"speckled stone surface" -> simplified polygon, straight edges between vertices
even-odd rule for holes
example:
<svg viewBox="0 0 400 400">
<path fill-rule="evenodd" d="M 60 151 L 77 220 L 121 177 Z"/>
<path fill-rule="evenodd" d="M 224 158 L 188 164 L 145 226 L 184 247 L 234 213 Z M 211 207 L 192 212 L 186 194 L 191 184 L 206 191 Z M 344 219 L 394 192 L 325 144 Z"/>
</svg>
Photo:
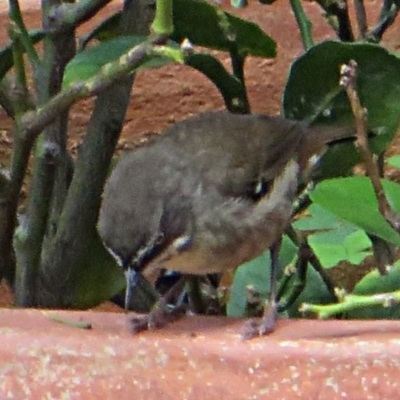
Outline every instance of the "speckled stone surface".
<svg viewBox="0 0 400 400">
<path fill-rule="evenodd" d="M 315 399 L 396 399 L 400 390 L 398 375 L 400 367 L 400 321 L 341 321 L 279 320 L 277 331 L 270 336 L 242 342 L 239 335 L 244 320 L 238 319 L 203 317 L 187 317 L 160 331 L 146 332 L 136 336 L 130 335 L 126 316 L 122 314 L 81 312 L 2 309 L 0 313 L 0 399 L 115 399 L 119 400 L 142 399 Z M 75 321 L 86 321 L 92 324 L 92 330 L 79 329 L 49 319 L 49 315 Z"/>
</svg>

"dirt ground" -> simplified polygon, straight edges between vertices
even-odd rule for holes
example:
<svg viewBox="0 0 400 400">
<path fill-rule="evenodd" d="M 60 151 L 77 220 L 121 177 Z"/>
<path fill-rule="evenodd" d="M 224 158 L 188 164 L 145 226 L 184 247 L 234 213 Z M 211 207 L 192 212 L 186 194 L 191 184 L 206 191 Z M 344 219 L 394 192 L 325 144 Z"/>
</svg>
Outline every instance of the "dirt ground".
<svg viewBox="0 0 400 400">
<path fill-rule="evenodd" d="M 139 72 L 132 93 L 132 97 L 127 114 L 119 149 L 126 149 L 143 140 L 149 135 L 160 131 L 173 122 L 203 111 L 223 108 L 223 101 L 216 89 L 199 73 L 187 67 L 170 65 L 160 69 Z M 250 1 L 250 6 L 240 10 L 229 9 L 236 15 L 255 22 L 276 40 L 278 45 L 278 55 L 276 59 L 270 60 L 251 58 L 246 63 L 245 72 L 249 98 L 253 112 L 279 113 L 281 96 L 290 63 L 303 52 L 302 46 L 295 20 L 288 2 L 278 0 L 274 5 L 264 6 L 254 1 Z M 83 137 L 93 103 L 93 100 L 85 100 L 73 107 L 69 124 L 70 146 L 75 147 Z M 313 24 L 315 42 L 334 37 L 333 32 L 324 19 L 318 5 L 312 2 L 303 2 L 306 11 Z M 12 120 L 0 108 L 0 164 L 8 161 L 11 142 Z M 40 13 L 37 9 L 39 1 L 23 1 L 25 8 L 24 17 L 28 28 L 40 27 Z M 384 38 L 384 43 L 390 50 L 398 50 L 400 46 L 400 22 L 396 22 Z M 120 1 L 113 1 L 106 9 L 81 28 L 80 32 L 87 31 L 109 14 L 120 8 Z M 0 47 L 7 43 L 7 25 L 9 20 L 5 6 L 0 4 Z M 381 1 L 366 1 L 369 18 L 376 16 Z M 0 306 L 11 304 L 11 295 L 4 287 L 0 292 Z M 218 55 L 225 65 L 229 65 L 229 59 L 225 54 Z M 398 142 L 393 145 L 393 152 L 397 152 Z M 346 274 L 358 273 L 354 267 L 352 272 L 346 270 Z"/>
</svg>

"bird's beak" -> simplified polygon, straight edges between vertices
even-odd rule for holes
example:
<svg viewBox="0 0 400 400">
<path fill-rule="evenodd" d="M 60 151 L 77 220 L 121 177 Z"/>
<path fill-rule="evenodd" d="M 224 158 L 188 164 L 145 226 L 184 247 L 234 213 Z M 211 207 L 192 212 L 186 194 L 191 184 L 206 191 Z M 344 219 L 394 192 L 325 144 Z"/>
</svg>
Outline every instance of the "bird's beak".
<svg viewBox="0 0 400 400">
<path fill-rule="evenodd" d="M 124 272 L 126 280 L 125 299 L 125 310 L 128 310 L 132 295 L 134 293 L 139 281 L 139 273 L 134 269 L 130 267 L 128 267 Z"/>
</svg>

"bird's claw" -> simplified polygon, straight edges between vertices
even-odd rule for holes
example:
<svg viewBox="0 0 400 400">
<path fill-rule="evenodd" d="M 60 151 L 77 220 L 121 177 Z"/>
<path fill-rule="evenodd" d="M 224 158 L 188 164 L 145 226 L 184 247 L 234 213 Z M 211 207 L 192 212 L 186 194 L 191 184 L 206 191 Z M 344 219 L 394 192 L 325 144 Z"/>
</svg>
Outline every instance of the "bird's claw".
<svg viewBox="0 0 400 400">
<path fill-rule="evenodd" d="M 277 307 L 276 302 L 272 304 L 268 305 L 261 320 L 250 319 L 243 326 L 241 334 L 241 338 L 245 341 L 256 337 L 266 335 L 274 331 L 275 329 L 277 317 Z"/>
<path fill-rule="evenodd" d="M 155 307 L 151 312 L 143 316 L 139 317 L 133 317 L 129 320 L 131 332 L 134 334 L 144 331 L 149 330 L 159 329 L 174 321 L 178 320 L 186 314 L 186 306 L 180 305 L 171 310 L 169 310 L 166 308 Z"/>
</svg>

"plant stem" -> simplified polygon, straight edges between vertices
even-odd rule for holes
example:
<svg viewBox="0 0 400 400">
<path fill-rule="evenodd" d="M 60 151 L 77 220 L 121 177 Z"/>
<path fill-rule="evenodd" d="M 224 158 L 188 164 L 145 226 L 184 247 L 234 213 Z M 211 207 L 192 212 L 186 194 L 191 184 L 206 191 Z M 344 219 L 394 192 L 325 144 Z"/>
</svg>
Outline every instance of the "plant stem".
<svg viewBox="0 0 400 400">
<path fill-rule="evenodd" d="M 357 309 L 362 308 L 379 306 L 388 307 L 392 307 L 400 302 L 400 291 L 394 291 L 394 292 L 369 295 L 362 295 L 346 294 L 342 297 L 341 302 L 332 304 L 320 305 L 316 305 L 305 303 L 303 303 L 299 309 L 302 312 L 311 312 L 316 314 L 320 319 L 325 319 L 338 314 Z"/>
<path fill-rule="evenodd" d="M 68 120 L 68 108 L 57 115 L 55 119 L 46 127 L 36 142 L 32 183 L 29 195 L 26 222 L 22 228 L 17 230 L 13 244 L 16 249 L 16 260 L 15 305 L 20 306 L 37 306 L 37 289 L 42 253 L 42 247 L 44 239 L 46 233 L 51 236 L 51 231 L 47 230 L 49 218 L 56 204 L 55 199 L 63 204 L 62 189 L 64 182 L 60 182 L 60 178 L 64 179 L 65 175 L 62 171 L 65 166 L 67 126 Z M 43 104 L 61 90 L 63 73 L 66 65 L 76 52 L 74 31 L 70 31 L 60 35 L 46 35 L 44 43 L 44 55 L 41 69 L 37 73 L 37 77 L 41 76 L 41 84 L 36 86 L 39 104 Z M 44 18 L 51 19 L 47 13 Z"/>
<path fill-rule="evenodd" d="M 99 73 L 86 81 L 82 81 L 74 83 L 67 89 L 50 99 L 43 107 L 39 108 L 35 111 L 30 111 L 24 114 L 22 118 L 21 128 L 25 135 L 35 138 L 59 113 L 78 101 L 95 95 L 105 90 L 121 79 L 141 66 L 143 62 L 154 56 L 164 56 L 174 57 L 174 61 L 184 63 L 184 53 L 180 50 L 171 53 L 171 49 L 167 46 L 158 46 L 157 43 L 166 41 L 164 36 L 154 38 L 150 41 L 146 41 L 135 47 L 116 61 L 105 65 Z"/>
<path fill-rule="evenodd" d="M 87 269 L 91 262 L 90 251 L 96 240 L 100 243 L 96 230 L 96 225 L 103 186 L 109 171 L 109 165 L 116 146 L 129 102 L 134 75 L 129 73 L 132 69 L 129 65 L 130 61 L 140 63 L 148 56 L 147 50 L 158 55 L 159 51 L 170 54 L 170 50 L 156 45 L 161 37 L 156 37 L 153 42 L 148 41 L 139 51 L 135 48 L 116 62 L 105 66 L 99 76 L 78 84 L 79 94 L 85 97 L 94 94 L 98 94 L 83 143 L 80 147 L 71 182 L 60 214 L 56 221 L 56 228 L 53 234 L 44 240 L 39 275 L 38 305 L 49 307 L 68 307 L 75 304 L 82 273 L 89 273 Z M 141 9 L 149 7 L 143 1 L 133 1 L 126 4 L 118 30 L 123 34 L 145 34 L 144 30 L 138 31 L 136 24 L 132 24 L 132 20 L 142 13 Z M 70 91 L 68 99 L 62 97 L 66 95 L 62 93 L 58 97 L 61 103 L 53 103 L 59 111 L 78 99 Z M 142 25 L 141 29 L 148 31 L 148 26 Z M 132 51 L 134 55 L 133 61 L 130 57 Z M 49 113 L 55 110 L 48 109 Z M 165 42 L 164 36 L 161 43 Z"/>
<path fill-rule="evenodd" d="M 21 42 L 25 49 L 27 53 L 29 59 L 34 69 L 40 68 L 40 60 L 38 55 L 34 47 L 30 38 L 27 30 L 23 21 L 21 11 L 19 5 L 19 0 L 9 0 L 9 15 L 11 20 L 14 21 L 19 30 L 21 35 Z"/>
<path fill-rule="evenodd" d="M 73 30 L 91 18 L 109 3 L 113 0 L 81 0 L 78 2 L 64 2 L 60 4 L 50 5 L 47 12 L 53 15 L 57 15 L 57 18 L 52 18 L 46 26 L 46 33 L 61 33 Z"/>
<path fill-rule="evenodd" d="M 380 42 L 385 31 L 393 24 L 397 17 L 399 10 L 399 6 L 391 0 L 384 0 L 382 6 L 381 12 L 376 26 L 370 30 L 370 31 L 366 36 L 376 42 Z"/>
<path fill-rule="evenodd" d="M 305 13 L 302 5 L 300 0 L 290 0 L 291 6 L 297 23 L 299 27 L 304 49 L 307 50 L 314 45 L 312 34 L 312 24 Z"/>
<path fill-rule="evenodd" d="M 354 41 L 354 35 L 352 29 L 348 11 L 347 0 L 316 0 L 318 4 L 322 7 L 326 14 L 325 16 L 332 27 L 336 32 L 340 40 L 346 42 L 350 42 Z"/>
<path fill-rule="evenodd" d="M 173 21 L 173 4 L 172 0 L 156 0 L 156 11 L 154 20 L 151 26 L 152 31 L 157 35 L 168 35 L 172 34 L 174 30 Z"/>
<path fill-rule="evenodd" d="M 15 30 L 15 26 L 10 26 L 9 31 L 9 35 L 12 41 L 13 62 L 15 71 L 15 86 L 14 91 L 15 95 L 12 99 L 13 103 L 13 109 L 14 113 L 19 114 L 28 110 L 31 106 L 30 101 L 29 91 L 27 86 L 27 82 L 24 59 L 23 56 L 23 48 L 21 39 L 21 35 Z"/>
</svg>

